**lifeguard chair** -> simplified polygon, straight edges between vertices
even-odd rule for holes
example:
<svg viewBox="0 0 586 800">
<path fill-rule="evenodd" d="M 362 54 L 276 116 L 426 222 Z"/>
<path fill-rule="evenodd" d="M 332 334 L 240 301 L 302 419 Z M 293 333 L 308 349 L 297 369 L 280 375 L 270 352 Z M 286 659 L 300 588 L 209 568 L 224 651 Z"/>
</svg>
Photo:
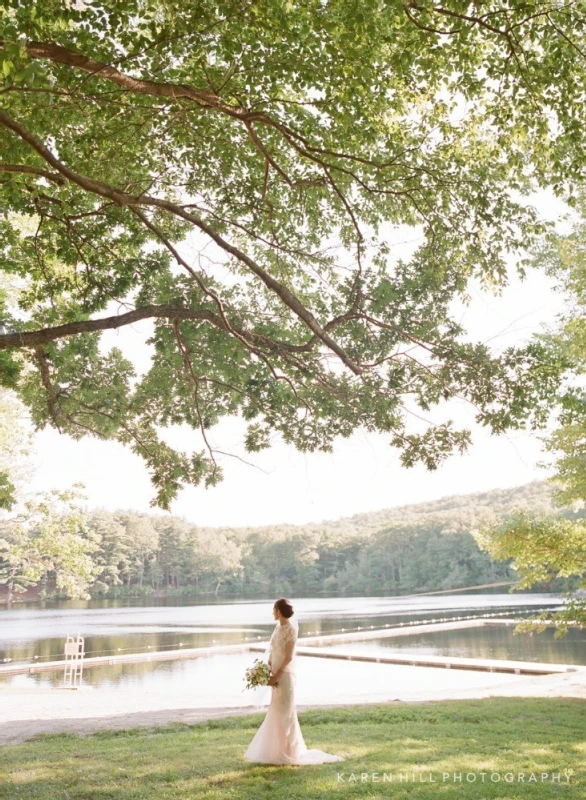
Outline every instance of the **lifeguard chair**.
<svg viewBox="0 0 586 800">
<path fill-rule="evenodd" d="M 83 674 L 83 667 L 85 651 L 84 646 L 84 638 L 78 634 L 77 637 L 68 634 L 65 646 L 64 688 L 75 689 L 80 688 Z"/>
</svg>

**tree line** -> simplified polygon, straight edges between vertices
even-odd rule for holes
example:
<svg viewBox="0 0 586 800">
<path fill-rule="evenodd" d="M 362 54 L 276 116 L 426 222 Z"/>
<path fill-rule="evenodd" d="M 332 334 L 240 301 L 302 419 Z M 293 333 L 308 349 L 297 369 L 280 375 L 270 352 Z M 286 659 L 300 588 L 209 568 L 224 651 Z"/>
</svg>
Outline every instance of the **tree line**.
<svg viewBox="0 0 586 800">
<path fill-rule="evenodd" d="M 86 592 L 93 597 L 113 597 L 139 595 L 242 595 L 264 593 L 302 596 L 321 593 L 346 594 L 392 594 L 460 588 L 519 578 L 509 560 L 495 560 L 476 543 L 475 534 L 479 529 L 496 523 L 518 508 L 576 517 L 570 509 L 553 509 L 550 487 L 544 482 L 534 482 L 518 488 L 444 498 L 437 501 L 374 512 L 318 524 L 233 528 L 203 528 L 178 517 L 130 512 L 97 510 L 88 513 L 81 536 L 88 544 L 91 573 Z M 58 595 L 54 570 L 48 568 L 34 584 L 42 597 Z M 559 591 L 566 587 L 566 580 L 543 580 L 536 587 Z"/>
</svg>

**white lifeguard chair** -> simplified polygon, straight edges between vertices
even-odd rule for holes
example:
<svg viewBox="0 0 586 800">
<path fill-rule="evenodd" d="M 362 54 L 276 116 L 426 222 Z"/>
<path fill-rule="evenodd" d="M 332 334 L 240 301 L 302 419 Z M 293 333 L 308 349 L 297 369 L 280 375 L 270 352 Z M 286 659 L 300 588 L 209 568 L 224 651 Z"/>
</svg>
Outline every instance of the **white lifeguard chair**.
<svg viewBox="0 0 586 800">
<path fill-rule="evenodd" d="M 77 637 L 68 634 L 65 646 L 64 688 L 73 689 L 78 689 L 81 685 L 83 673 L 83 667 L 85 651 L 84 646 L 84 639 L 78 632 Z"/>
</svg>

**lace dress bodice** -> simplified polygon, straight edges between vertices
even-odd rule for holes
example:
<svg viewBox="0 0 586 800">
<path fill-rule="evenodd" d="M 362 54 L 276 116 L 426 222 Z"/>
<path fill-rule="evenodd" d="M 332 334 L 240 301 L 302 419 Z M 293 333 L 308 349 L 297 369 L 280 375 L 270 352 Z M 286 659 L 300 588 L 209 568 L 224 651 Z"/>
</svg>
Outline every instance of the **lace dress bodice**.
<svg viewBox="0 0 586 800">
<path fill-rule="evenodd" d="M 287 622 L 282 624 L 278 622 L 272 635 L 270 641 L 270 652 L 272 671 L 275 672 L 280 669 L 281 665 L 285 658 L 286 644 L 291 641 L 296 642 L 297 636 L 297 632 L 291 623 Z M 284 667 L 283 672 L 288 672 L 295 673 L 296 669 L 296 658 L 294 649 L 293 657 L 291 661 Z"/>
</svg>

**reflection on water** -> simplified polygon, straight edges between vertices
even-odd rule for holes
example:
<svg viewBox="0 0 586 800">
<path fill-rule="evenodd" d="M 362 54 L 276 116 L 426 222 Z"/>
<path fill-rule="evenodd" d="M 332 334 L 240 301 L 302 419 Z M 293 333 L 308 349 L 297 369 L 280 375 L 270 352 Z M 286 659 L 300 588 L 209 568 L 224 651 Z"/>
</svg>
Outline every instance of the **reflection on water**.
<svg viewBox="0 0 586 800">
<path fill-rule="evenodd" d="M 71 602 L 51 607 L 25 607 L 0 610 L 0 660 L 9 659 L 17 663 L 33 663 L 62 658 L 64 641 L 68 633 L 84 635 L 88 656 L 118 654 L 237 643 L 268 638 L 273 628 L 272 599 L 184 605 L 139 605 L 136 601 L 130 606 L 114 601 Z M 532 609 L 558 605 L 561 599 L 555 594 L 468 594 L 428 597 L 308 598 L 292 599 L 300 622 L 300 636 L 324 634 L 370 626 L 376 627 L 410 621 L 510 611 L 511 615 L 528 615 Z M 572 663 L 586 663 L 584 642 L 576 637 L 570 640 L 574 655 L 569 652 L 569 644 L 563 640 L 552 641 L 552 636 L 517 639 L 508 630 L 483 628 L 472 631 L 451 631 L 440 634 L 442 640 L 410 637 L 406 640 L 388 640 L 382 647 L 437 647 L 437 641 L 450 656 L 466 651 L 465 655 L 472 655 Z M 105 681 L 121 681 L 126 673 L 116 672 L 117 666 L 94 671 Z M 167 675 L 168 663 L 156 666 L 160 675 Z M 152 665 L 139 665 L 148 675 L 153 673 Z M 360 648 L 376 646 L 372 643 L 360 644 Z"/>
<path fill-rule="evenodd" d="M 85 691 L 113 689 L 119 700 L 119 708 L 124 707 L 126 693 L 145 692 L 156 702 L 156 695 L 165 695 L 165 704 L 186 707 L 228 707 L 264 705 L 270 701 L 271 689 L 264 687 L 254 691 L 244 690 L 244 671 L 260 653 L 242 653 L 155 664 L 137 664 L 88 670 L 84 675 Z M 503 674 L 327 660 L 319 658 L 299 657 L 296 685 L 296 701 L 299 705 L 308 704 L 354 702 L 383 700 L 417 695 L 422 697 L 440 690 L 461 690 L 527 680 L 523 677 Z M 15 676 L 9 683 L 15 687 L 58 687 L 61 683 L 61 673 L 41 673 L 33 676 Z M 116 711 L 116 699 L 108 695 L 109 711 Z"/>
<path fill-rule="evenodd" d="M 85 656 L 121 655 L 131 653 L 143 653 L 218 645 L 238 644 L 244 641 L 254 641 L 267 638 L 273 630 L 272 626 L 244 628 L 234 630 L 217 628 L 203 629 L 196 628 L 189 631 L 164 631 L 153 633 L 138 631 L 115 635 L 85 635 Z M 65 636 L 40 639 L 34 639 L 5 644 L 0 638 L 0 662 L 8 658 L 15 663 L 23 663 L 59 660 L 63 658 Z M 83 636 L 84 629 L 71 628 L 68 632 L 77 633 L 79 629 Z"/>
<path fill-rule="evenodd" d="M 416 634 L 403 637 L 378 639 L 361 642 L 338 643 L 326 645 L 342 652 L 379 656 L 388 655 L 393 653 L 478 658 L 586 665 L 586 630 L 572 629 L 563 638 L 555 640 L 553 629 L 547 629 L 540 635 L 514 634 L 513 627 L 497 626 L 491 625 L 475 628 Z"/>
</svg>

